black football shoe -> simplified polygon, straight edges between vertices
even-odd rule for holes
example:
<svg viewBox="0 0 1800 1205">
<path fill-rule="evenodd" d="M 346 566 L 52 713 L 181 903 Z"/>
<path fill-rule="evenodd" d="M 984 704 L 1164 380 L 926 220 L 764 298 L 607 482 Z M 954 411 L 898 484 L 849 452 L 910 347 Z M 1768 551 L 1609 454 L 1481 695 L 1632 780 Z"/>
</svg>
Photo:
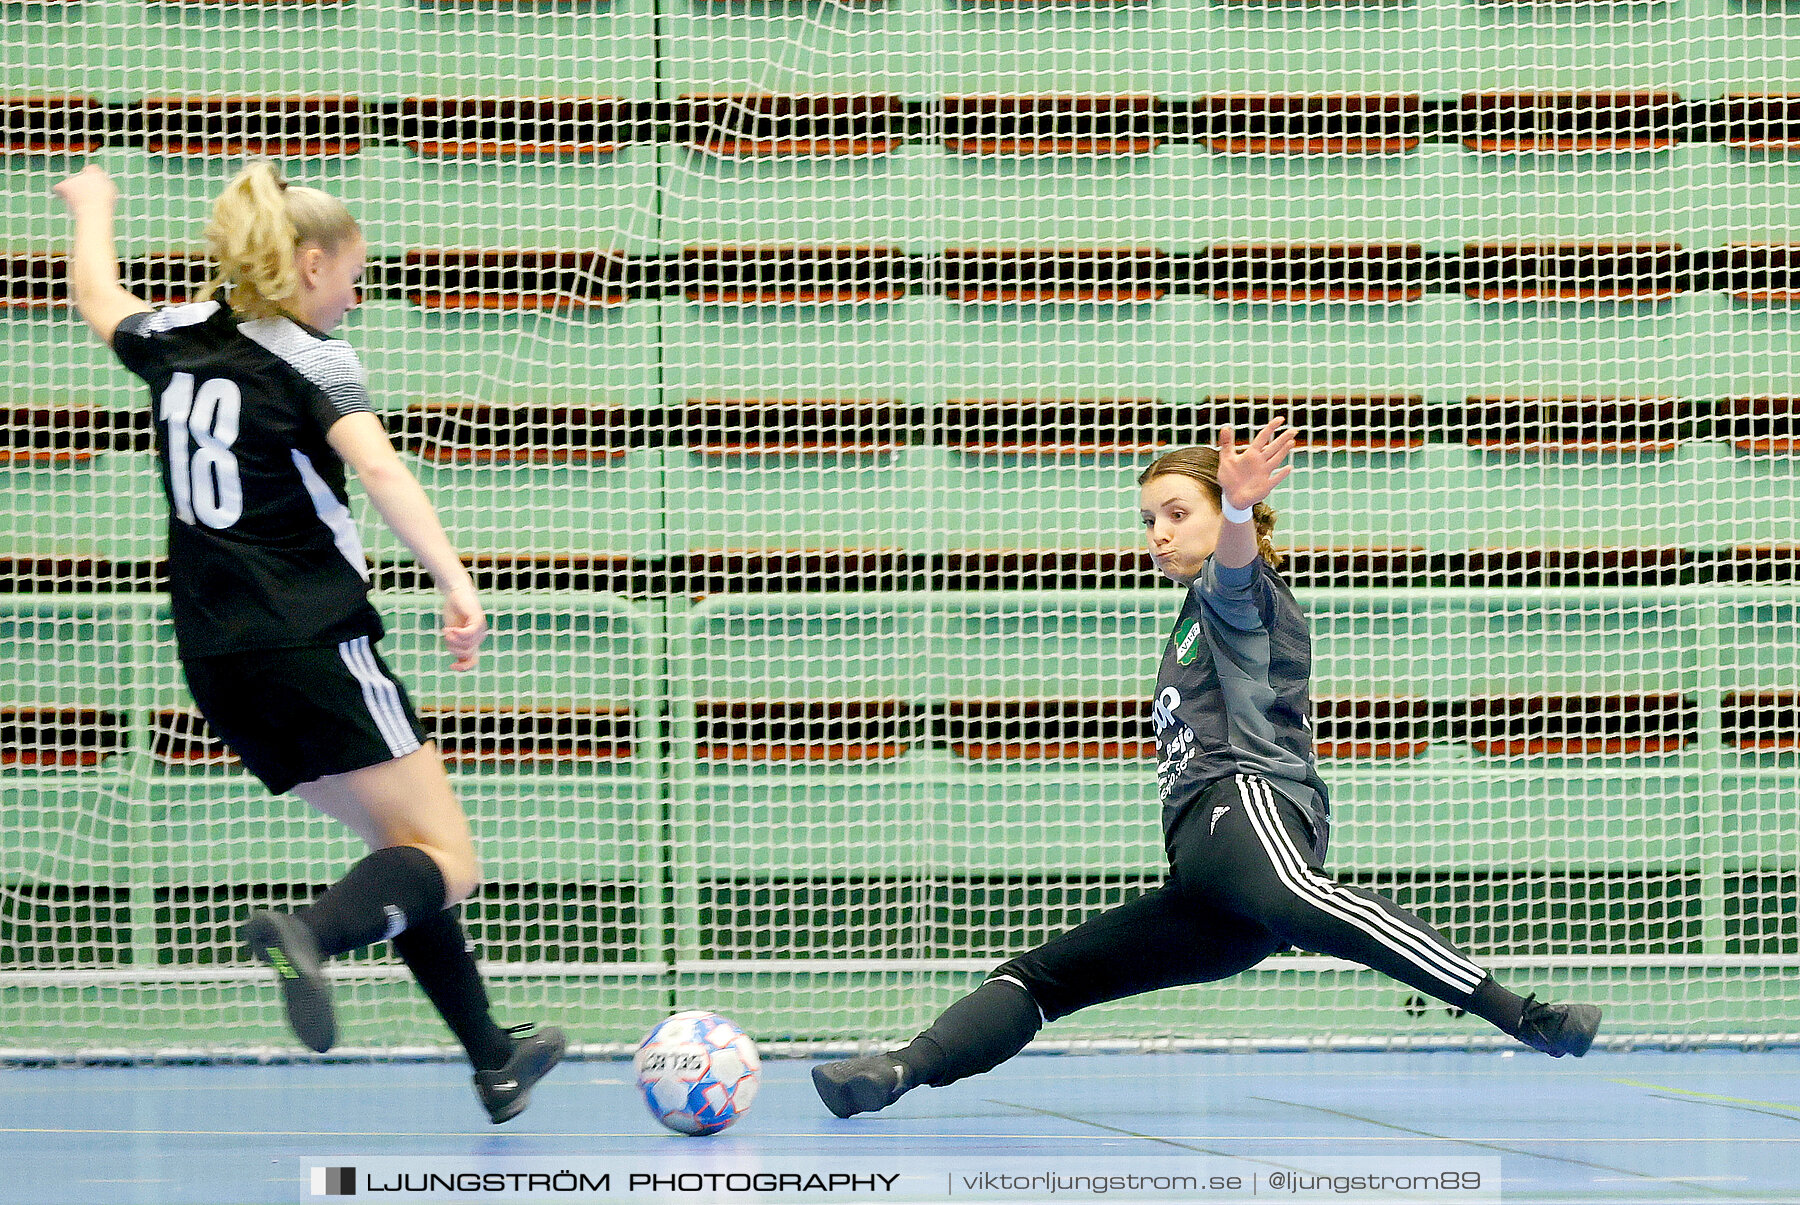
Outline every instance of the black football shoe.
<svg viewBox="0 0 1800 1205">
<path fill-rule="evenodd" d="M 476 1071 L 473 1077 L 475 1089 L 493 1124 L 501 1124 L 515 1117 L 528 1106 L 530 1089 L 562 1060 L 567 1044 L 565 1034 L 559 1028 L 526 1024 L 507 1029 L 514 1039 L 513 1054 L 502 1068 L 492 1071 Z"/>
<path fill-rule="evenodd" d="M 1592 1045 L 1601 1022 L 1601 1009 L 1591 1004 L 1540 1004 L 1533 995 L 1526 998 L 1517 1038 L 1532 1048 L 1557 1058 L 1569 1055 L 1580 1058 L 1585 1055 Z"/>
<path fill-rule="evenodd" d="M 812 1069 L 811 1076 L 820 1099 L 833 1114 L 840 1118 L 848 1118 L 861 1113 L 878 1111 L 897 1101 L 910 1087 L 905 1081 L 905 1068 L 890 1055 L 871 1055 L 819 1064 Z"/>
<path fill-rule="evenodd" d="M 335 1017 L 329 984 L 325 976 L 319 950 L 311 930 L 292 914 L 262 911 L 252 913 L 238 932 L 246 950 L 272 967 L 282 991 L 289 1024 L 301 1042 L 320 1054 L 331 1049 L 336 1039 Z"/>
</svg>

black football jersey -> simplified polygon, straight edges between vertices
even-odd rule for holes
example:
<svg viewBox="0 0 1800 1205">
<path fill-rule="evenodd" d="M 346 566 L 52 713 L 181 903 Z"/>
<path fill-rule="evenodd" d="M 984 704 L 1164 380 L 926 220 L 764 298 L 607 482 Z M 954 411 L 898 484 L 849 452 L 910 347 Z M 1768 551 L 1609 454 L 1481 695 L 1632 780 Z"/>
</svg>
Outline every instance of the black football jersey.
<svg viewBox="0 0 1800 1205">
<path fill-rule="evenodd" d="M 1320 827 L 1328 816 L 1328 792 L 1316 772 L 1310 695 L 1311 647 L 1306 616 L 1285 583 L 1260 557 L 1244 568 L 1227 569 L 1209 557 L 1189 590 L 1160 664 L 1151 715 L 1158 749 L 1157 775 L 1166 824 L 1209 783 L 1241 773 L 1261 775 L 1308 811 Z"/>
<path fill-rule="evenodd" d="M 134 314 L 119 324 L 112 345 L 122 364 L 149 384 L 162 477 L 170 510 L 168 552 L 172 615 L 180 653 L 186 659 L 256 649 L 304 647 L 381 634 L 380 621 L 368 599 L 367 561 L 348 507 L 343 463 L 326 441 L 326 431 L 344 415 L 370 410 L 362 368 L 351 346 L 285 317 L 240 321 L 222 301 L 207 301 Z"/>
</svg>

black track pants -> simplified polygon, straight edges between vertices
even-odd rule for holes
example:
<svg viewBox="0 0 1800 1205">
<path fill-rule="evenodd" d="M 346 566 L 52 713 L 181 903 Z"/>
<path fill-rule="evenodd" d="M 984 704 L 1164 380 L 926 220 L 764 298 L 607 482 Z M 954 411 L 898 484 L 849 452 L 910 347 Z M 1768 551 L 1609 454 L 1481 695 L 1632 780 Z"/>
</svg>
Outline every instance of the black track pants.
<svg viewBox="0 0 1800 1205">
<path fill-rule="evenodd" d="M 1164 884 L 997 968 L 992 978 L 1024 988 L 1047 1022 L 1099 1003 L 1164 988 L 1233 977 L 1287 946 L 1346 959 L 1372 968 L 1446 1002 L 1466 1008 L 1487 974 L 1419 919 L 1376 893 L 1336 883 L 1321 870 L 1324 852 L 1302 810 L 1255 776 L 1241 775 L 1212 784 L 1166 834 L 1172 872 Z"/>
</svg>

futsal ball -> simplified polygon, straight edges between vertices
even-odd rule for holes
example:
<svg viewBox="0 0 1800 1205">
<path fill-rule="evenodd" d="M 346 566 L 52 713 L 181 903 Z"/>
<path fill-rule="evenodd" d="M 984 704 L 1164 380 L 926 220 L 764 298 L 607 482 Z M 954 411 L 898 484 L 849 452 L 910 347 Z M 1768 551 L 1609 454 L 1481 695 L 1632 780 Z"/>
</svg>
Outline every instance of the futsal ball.
<svg viewBox="0 0 1800 1205">
<path fill-rule="evenodd" d="M 733 1124 L 750 1107 L 758 1089 L 761 1061 L 752 1039 L 730 1020 L 706 1011 L 688 1011 L 674 1015 L 653 1028 L 638 1049 L 634 1061 L 638 1084 L 650 1113 L 665 1126 L 684 1134 L 698 1136 L 714 1134 Z"/>
</svg>

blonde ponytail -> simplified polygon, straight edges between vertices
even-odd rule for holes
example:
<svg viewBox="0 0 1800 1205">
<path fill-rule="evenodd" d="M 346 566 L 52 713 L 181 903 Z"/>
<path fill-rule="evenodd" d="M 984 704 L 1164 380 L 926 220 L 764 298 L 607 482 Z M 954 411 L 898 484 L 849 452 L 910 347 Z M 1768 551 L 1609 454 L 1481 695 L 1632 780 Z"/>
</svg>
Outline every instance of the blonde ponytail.
<svg viewBox="0 0 1800 1205">
<path fill-rule="evenodd" d="M 266 318 L 281 314 L 300 289 L 296 254 L 301 245 L 312 244 L 331 252 L 358 229 L 342 202 L 318 190 L 288 184 L 269 160 L 252 160 L 231 180 L 215 202 L 205 233 L 208 252 L 217 269 L 198 296 L 201 301 L 210 298 L 222 287 L 228 288 L 231 308 L 245 318 Z"/>
<path fill-rule="evenodd" d="M 1211 501 L 1222 509 L 1222 496 L 1218 481 L 1218 449 L 1207 447 L 1191 447 L 1171 451 L 1154 460 L 1137 479 L 1140 486 L 1157 477 L 1172 474 L 1185 476 L 1203 485 Z M 1259 556 L 1272 568 L 1279 569 L 1284 561 L 1271 540 L 1279 516 L 1266 502 L 1259 502 L 1253 507 L 1252 516 L 1256 531 Z"/>
</svg>

